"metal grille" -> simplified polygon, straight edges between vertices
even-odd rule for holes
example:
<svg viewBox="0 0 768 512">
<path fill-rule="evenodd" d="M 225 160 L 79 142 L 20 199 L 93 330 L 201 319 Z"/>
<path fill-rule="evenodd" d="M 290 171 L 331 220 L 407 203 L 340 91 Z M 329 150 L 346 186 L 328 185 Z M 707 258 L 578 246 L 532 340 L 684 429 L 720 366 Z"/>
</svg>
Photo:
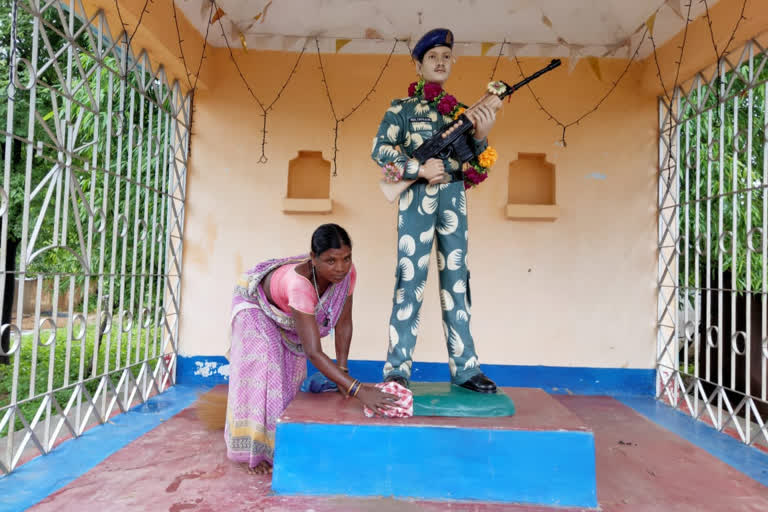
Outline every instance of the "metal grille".
<svg viewBox="0 0 768 512">
<path fill-rule="evenodd" d="M 0 474 L 9 473 L 31 456 L 48 453 L 61 439 L 80 436 L 86 429 L 147 400 L 175 383 L 184 211 L 191 99 L 177 85 L 170 86 L 162 70 L 153 70 L 146 52 L 135 56 L 125 33 L 114 42 L 102 12 L 88 19 L 80 1 L 5 0 L 0 3 L 2 30 L 13 20 L 14 44 L 0 50 L 4 87 L 1 93 L 3 177 L 0 193 L 1 230 L 0 262 L 10 255 L 11 266 L 0 275 L 0 306 L 14 301 L 10 320 L 1 326 L 5 341 L 0 353 L 9 363 L 0 367 Z M 8 294 L 7 280 L 14 280 L 16 293 Z"/>
<path fill-rule="evenodd" d="M 659 102 L 660 135 L 659 154 L 659 217 L 657 398 L 749 444 L 768 442 L 768 412 L 766 368 L 768 361 L 768 240 L 768 159 L 766 129 L 768 122 L 768 55 L 755 41 L 750 41 L 736 59 L 722 58 L 709 78 L 700 72 L 689 87 L 676 89 L 671 104 L 663 98 Z"/>
</svg>

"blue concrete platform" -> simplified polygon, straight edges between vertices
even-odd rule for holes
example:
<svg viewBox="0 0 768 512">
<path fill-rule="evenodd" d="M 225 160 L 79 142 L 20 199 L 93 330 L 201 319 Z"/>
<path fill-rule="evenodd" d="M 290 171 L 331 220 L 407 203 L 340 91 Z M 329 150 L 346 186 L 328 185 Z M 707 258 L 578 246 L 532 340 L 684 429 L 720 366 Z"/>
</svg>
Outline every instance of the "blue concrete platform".
<svg viewBox="0 0 768 512">
<path fill-rule="evenodd" d="M 515 402 L 515 416 L 490 418 L 415 417 L 404 419 L 366 418 L 358 401 L 344 399 L 338 392 L 319 395 L 299 394 L 278 423 L 272 489 L 280 495 L 345 495 L 447 500 L 469 500 L 597 508 L 594 435 L 580 418 L 543 390 L 530 388 L 503 388 L 504 392 Z"/>
</svg>

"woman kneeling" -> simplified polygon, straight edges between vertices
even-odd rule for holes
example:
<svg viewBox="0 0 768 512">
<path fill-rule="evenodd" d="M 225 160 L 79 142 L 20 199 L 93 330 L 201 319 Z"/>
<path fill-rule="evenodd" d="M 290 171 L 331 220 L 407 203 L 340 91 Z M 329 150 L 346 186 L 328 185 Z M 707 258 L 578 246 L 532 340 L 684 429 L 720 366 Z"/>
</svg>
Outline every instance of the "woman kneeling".
<svg viewBox="0 0 768 512">
<path fill-rule="evenodd" d="M 396 401 L 396 397 L 350 377 L 346 368 L 352 333 L 352 307 L 356 273 L 352 260 L 351 242 L 345 230 L 336 224 L 326 224 L 319 227 L 312 235 L 310 254 L 291 258 L 269 260 L 258 265 L 246 273 L 237 285 L 232 304 L 230 364 L 225 430 L 228 458 L 245 463 L 257 473 L 271 472 L 276 421 L 296 395 L 306 375 L 306 358 L 347 396 L 352 396 L 375 411 L 381 412 Z M 323 353 L 320 340 L 335 328 L 336 363 Z"/>
</svg>

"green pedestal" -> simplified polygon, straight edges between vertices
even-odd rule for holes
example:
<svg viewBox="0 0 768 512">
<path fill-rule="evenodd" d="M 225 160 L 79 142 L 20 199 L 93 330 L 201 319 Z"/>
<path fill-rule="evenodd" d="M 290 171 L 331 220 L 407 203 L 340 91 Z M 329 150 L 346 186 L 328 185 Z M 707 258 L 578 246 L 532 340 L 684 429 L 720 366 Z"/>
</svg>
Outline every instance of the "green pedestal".
<svg viewBox="0 0 768 512">
<path fill-rule="evenodd" d="M 515 414 L 514 403 L 507 395 L 500 391 L 494 394 L 477 393 L 449 383 L 415 383 L 411 382 L 410 388 L 413 393 L 414 403 L 414 416 L 482 417 L 494 417 L 511 416 Z"/>
</svg>

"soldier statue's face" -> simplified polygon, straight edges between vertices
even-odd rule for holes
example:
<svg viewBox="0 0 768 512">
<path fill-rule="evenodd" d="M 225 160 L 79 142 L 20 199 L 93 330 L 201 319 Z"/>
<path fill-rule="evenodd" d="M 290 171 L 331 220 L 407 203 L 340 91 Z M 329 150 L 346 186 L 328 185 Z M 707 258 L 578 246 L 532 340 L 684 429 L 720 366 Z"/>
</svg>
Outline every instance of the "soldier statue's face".
<svg viewBox="0 0 768 512">
<path fill-rule="evenodd" d="M 422 62 L 416 62 L 417 72 L 426 82 L 434 82 L 442 85 L 449 77 L 454 59 L 451 48 L 444 46 L 438 46 L 427 51 L 423 57 Z"/>
</svg>

